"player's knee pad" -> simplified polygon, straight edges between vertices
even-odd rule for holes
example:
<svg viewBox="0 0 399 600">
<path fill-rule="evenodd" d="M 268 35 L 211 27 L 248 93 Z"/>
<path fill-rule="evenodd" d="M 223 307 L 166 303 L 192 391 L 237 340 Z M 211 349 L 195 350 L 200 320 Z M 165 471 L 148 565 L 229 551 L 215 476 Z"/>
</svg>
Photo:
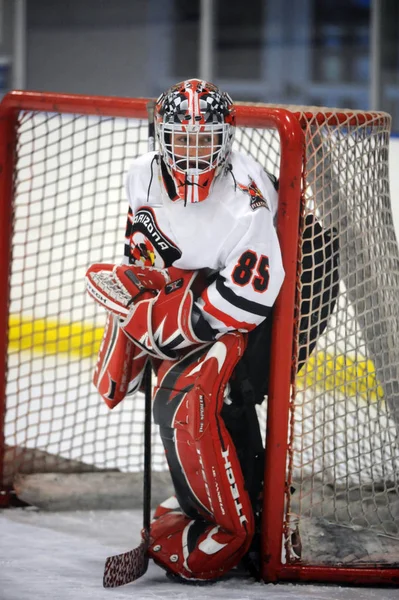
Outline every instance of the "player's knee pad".
<svg viewBox="0 0 399 600">
<path fill-rule="evenodd" d="M 225 388 L 235 365 L 244 351 L 246 338 L 237 331 L 225 335 L 207 348 L 191 352 L 179 362 L 164 361 L 158 372 L 158 382 L 154 402 L 154 417 L 159 426 L 177 498 L 184 514 L 172 512 L 162 515 L 152 524 L 150 554 L 159 564 L 187 578 L 208 579 L 222 575 L 236 565 L 249 548 L 254 530 L 254 519 L 250 500 L 234 445 L 220 414 L 223 406 Z"/>
</svg>

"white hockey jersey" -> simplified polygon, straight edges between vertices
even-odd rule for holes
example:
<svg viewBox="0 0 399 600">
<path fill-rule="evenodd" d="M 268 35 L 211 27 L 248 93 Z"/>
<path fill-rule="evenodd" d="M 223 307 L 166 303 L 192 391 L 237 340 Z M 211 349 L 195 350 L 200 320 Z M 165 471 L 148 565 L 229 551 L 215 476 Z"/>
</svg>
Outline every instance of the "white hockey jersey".
<svg viewBox="0 0 399 600">
<path fill-rule="evenodd" d="M 163 268 L 173 266 L 189 270 L 206 269 L 209 274 L 213 273 L 212 282 L 196 302 L 211 327 L 221 333 L 237 329 L 249 332 L 268 316 L 280 289 L 284 276 L 280 249 L 274 225 L 277 208 L 277 193 L 270 179 L 261 166 L 251 157 L 233 151 L 229 170 L 214 181 L 208 198 L 202 202 L 185 204 L 183 200 L 172 200 L 168 195 L 161 172 L 160 160 L 156 160 L 156 153 L 152 152 L 135 159 L 127 175 L 126 188 L 129 205 L 125 244 L 125 262 Z"/>
</svg>

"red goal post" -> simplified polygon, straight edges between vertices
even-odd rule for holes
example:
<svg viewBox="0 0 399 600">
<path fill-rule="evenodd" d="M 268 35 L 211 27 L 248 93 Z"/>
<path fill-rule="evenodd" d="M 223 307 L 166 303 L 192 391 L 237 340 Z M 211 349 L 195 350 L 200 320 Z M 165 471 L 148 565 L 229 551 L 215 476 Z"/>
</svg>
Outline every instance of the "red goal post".
<svg viewBox="0 0 399 600">
<path fill-rule="evenodd" d="M 376 347 L 370 332 L 369 313 L 377 315 L 371 327 L 384 338 L 398 316 L 393 307 L 389 314 L 378 314 L 379 288 L 398 289 L 396 240 L 387 205 L 387 150 L 390 122 L 388 114 L 305 107 L 284 107 L 237 104 L 237 146 L 252 154 L 279 178 L 279 207 L 277 225 L 286 276 L 275 307 L 268 401 L 261 565 L 264 581 L 303 580 L 391 583 L 399 581 L 399 522 L 396 442 L 392 442 L 393 430 L 399 422 L 395 381 L 399 365 L 396 353 L 388 354 L 391 338 Z M 18 282 L 29 267 L 29 254 L 19 252 L 18 239 L 21 233 L 16 226 L 15 198 L 23 197 L 22 214 L 30 198 L 35 207 L 26 225 L 28 232 L 23 244 L 37 248 L 36 279 L 42 276 L 44 259 L 39 258 L 42 244 L 49 254 L 49 244 L 58 242 L 46 232 L 29 241 L 29 222 L 51 221 L 51 201 L 47 210 L 40 202 L 54 190 L 62 197 L 62 219 L 69 221 L 68 204 L 83 199 L 92 201 L 93 221 L 98 211 L 105 215 L 102 227 L 106 228 L 107 207 L 93 201 L 104 192 L 93 180 L 85 181 L 81 171 L 97 173 L 108 196 L 115 195 L 115 173 L 106 175 L 101 171 L 113 157 L 113 144 L 119 148 L 130 133 L 131 123 L 138 123 L 137 138 L 132 142 L 137 152 L 146 130 L 146 99 L 135 99 L 26 92 L 14 92 L 4 97 L 0 110 L 0 191 L 2 234 L 0 238 L 0 283 L 3 290 L 12 290 L 13 275 Z M 23 416 L 27 432 L 30 425 L 30 395 L 37 401 L 35 428 L 41 433 L 40 413 L 53 414 L 41 398 L 50 396 L 43 382 L 36 384 L 37 371 L 50 365 L 43 359 L 28 377 L 33 390 L 19 389 L 18 378 L 25 376 L 24 351 L 33 366 L 40 337 L 45 354 L 62 352 L 62 340 L 80 336 L 84 348 L 86 331 L 54 325 L 41 304 L 36 314 L 31 304 L 43 296 L 47 278 L 43 273 L 43 283 L 25 289 L 29 301 L 4 293 L 0 300 L 0 354 L 3 358 L 0 370 L 0 459 L 5 493 L 10 487 L 10 478 L 4 475 L 10 463 L 26 462 L 35 437 L 12 434 L 12 419 L 6 420 L 12 398 L 15 422 Z M 338 234 L 342 261 L 342 288 L 330 328 L 297 377 L 296 372 L 300 342 L 297 336 L 298 299 L 301 289 L 302 232 L 305 214 L 312 212 Z M 358 546 L 365 531 L 376 545 L 383 539 L 391 542 L 368 557 L 341 557 L 308 556 L 305 549 L 327 530 L 337 539 L 349 530 Z M 350 501 L 336 518 L 325 512 L 327 487 L 337 504 L 360 489 L 360 504 L 382 503 L 385 517 L 373 520 L 361 510 L 353 517 Z M 389 267 L 384 270 L 380 255 L 388 254 L 386 244 L 378 233 L 371 243 L 362 227 L 369 223 L 365 202 L 374 198 L 389 239 Z M 353 446 L 357 466 L 360 454 L 389 461 L 392 467 L 388 472 L 362 466 L 342 475 L 344 461 L 338 456 L 331 467 L 328 460 L 337 447 L 350 460 Z M 367 436 L 364 414 L 375 417 L 372 406 L 383 401 L 384 411 L 378 431 L 385 445 L 376 449 L 363 448 L 362 432 Z M 327 465 L 325 473 L 318 466 L 307 476 L 309 427 L 315 440 L 310 455 L 323 451 L 322 463 Z M 76 254 L 58 252 L 56 261 L 67 272 L 71 261 L 78 264 L 82 239 L 73 234 L 77 247 Z M 68 363 L 65 373 L 55 366 L 55 372 L 68 386 L 79 372 L 81 386 L 88 386 L 87 377 Z M 57 411 L 71 408 L 70 397 L 53 382 Z M 368 248 L 378 264 L 380 280 L 370 282 Z M 89 419 L 81 418 L 70 435 L 79 440 L 87 435 L 83 430 Z M 15 340 L 22 364 L 6 363 Z M 105 151 L 92 132 L 110 139 L 105 159 L 100 156 Z M 55 154 L 61 150 L 63 135 L 71 139 L 62 151 L 68 157 L 61 164 Z M 108 119 L 126 123 L 117 133 L 108 127 Z M 95 261 L 87 255 L 88 264 L 108 259 L 98 247 Z M 67 458 L 88 463 L 87 456 L 75 451 Z M 70 294 L 71 318 L 76 314 L 75 294 Z M 23 320 L 24 306 L 34 320 L 28 325 Z M 48 351 L 54 328 L 57 349 Z M 90 429 L 89 444 L 96 448 L 95 432 Z M 10 307 L 13 302 L 18 308 L 17 325 Z M 83 207 L 73 216 L 85 222 Z M 52 430 L 51 415 L 44 420 L 51 436 Z M 80 116 L 92 119 L 80 128 Z M 365 472 L 372 473 L 366 485 L 362 478 Z M 94 234 L 88 221 L 82 230 Z M 67 236 L 59 244 L 73 246 Z M 117 160 L 124 166 L 123 147 Z M 63 423 L 57 433 L 62 439 L 65 431 Z M 45 469 L 46 455 L 37 470 Z M 62 303 L 50 313 L 58 315 Z M 86 360 L 85 350 L 80 349 L 81 360 Z M 17 261 L 22 271 L 12 271 Z M 109 468 L 105 458 L 99 468 Z M 360 255 L 358 268 L 353 251 Z M 340 353 L 331 355 L 332 344 Z M 20 333 L 9 337 L 13 327 Z M 74 418 L 73 409 L 64 422 Z M 345 425 L 351 436 L 345 438 Z M 117 176 L 123 178 L 124 168 Z"/>
</svg>

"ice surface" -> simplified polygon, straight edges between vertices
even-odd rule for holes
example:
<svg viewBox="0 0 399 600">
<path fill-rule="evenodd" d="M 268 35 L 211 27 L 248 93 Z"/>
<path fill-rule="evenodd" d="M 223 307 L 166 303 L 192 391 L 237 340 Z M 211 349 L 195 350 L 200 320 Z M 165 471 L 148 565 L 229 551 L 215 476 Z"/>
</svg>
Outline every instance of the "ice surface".
<svg viewBox="0 0 399 600">
<path fill-rule="evenodd" d="M 221 599 L 242 600 L 266 599 L 271 600 L 399 600 L 399 591 L 395 589 L 283 584 L 276 585 L 259 583 L 237 577 L 202 587 L 169 582 L 163 571 L 151 562 L 146 575 L 138 581 L 125 587 L 105 590 L 102 586 L 103 567 L 106 557 L 129 549 L 138 543 L 142 519 L 141 511 L 102 511 L 46 513 L 31 509 L 8 509 L 0 512 L 0 600 L 121 600 L 127 598 L 137 600 L 152 600 L 172 598 L 176 600 L 217 600 Z"/>
</svg>

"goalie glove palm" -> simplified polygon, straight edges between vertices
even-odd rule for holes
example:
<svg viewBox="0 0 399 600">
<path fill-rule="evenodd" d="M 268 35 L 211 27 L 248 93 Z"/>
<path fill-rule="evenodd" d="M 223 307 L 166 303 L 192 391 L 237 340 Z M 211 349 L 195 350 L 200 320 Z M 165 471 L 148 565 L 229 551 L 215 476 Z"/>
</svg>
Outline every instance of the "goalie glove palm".
<svg viewBox="0 0 399 600">
<path fill-rule="evenodd" d="M 120 317 L 126 318 L 132 304 L 140 299 L 149 298 L 153 298 L 163 286 L 171 280 L 166 270 L 119 265 L 103 264 L 93 264 L 88 270 L 86 274 L 86 285 L 89 295 L 98 303 L 112 313 Z"/>
</svg>

